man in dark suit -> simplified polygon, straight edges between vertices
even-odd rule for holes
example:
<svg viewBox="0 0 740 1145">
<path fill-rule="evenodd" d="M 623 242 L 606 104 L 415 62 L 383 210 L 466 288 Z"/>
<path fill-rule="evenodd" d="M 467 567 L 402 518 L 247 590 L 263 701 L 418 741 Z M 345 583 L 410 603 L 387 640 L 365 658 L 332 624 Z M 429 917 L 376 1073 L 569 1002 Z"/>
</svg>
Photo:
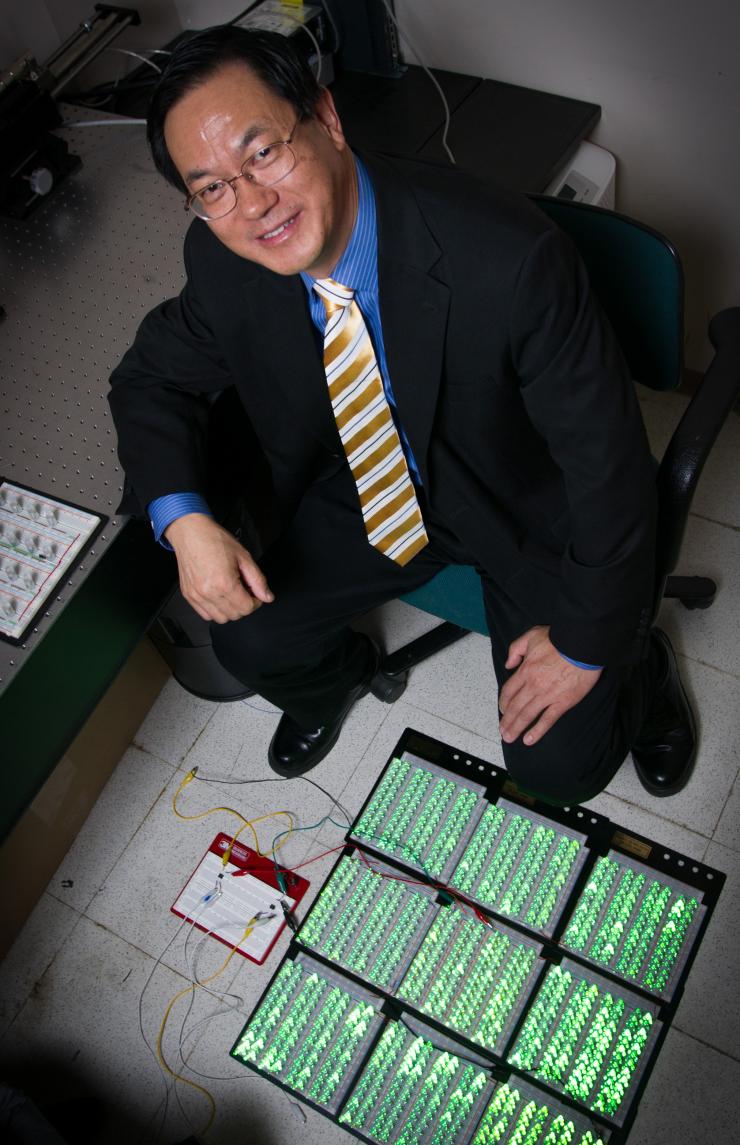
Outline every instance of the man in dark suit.
<svg viewBox="0 0 740 1145">
<path fill-rule="evenodd" d="M 590 294 L 584 271 L 567 240 L 525 200 L 483 187 L 452 171 L 408 168 L 352 154 L 331 99 L 282 38 L 222 27 L 198 34 L 176 50 L 154 94 L 148 134 L 158 169 L 183 192 L 195 217 L 185 243 L 187 286 L 148 317 L 112 380 L 111 403 L 130 490 L 124 509 L 147 509 L 158 536 L 175 549 L 183 594 L 211 622 L 216 652 L 229 671 L 285 710 L 267 757 L 284 776 L 305 772 L 329 752 L 353 703 L 371 688 L 380 657 L 372 642 L 347 627 L 353 616 L 422 584 L 448 563 L 473 563 L 481 572 L 497 680 L 505 761 L 520 786 L 554 802 L 583 801 L 604 787 L 631 748 L 642 783 L 659 796 L 679 790 L 689 777 L 695 751 L 693 722 L 669 643 L 650 627 L 655 506 L 651 462 L 632 386 L 613 335 Z M 207 397 L 235 386 L 268 462 L 283 523 L 279 535 L 258 560 L 213 520 L 204 497 Z M 346 417 L 373 425 L 380 416 L 393 461 L 394 490 L 375 484 L 369 494 Z M 371 414 L 354 394 L 374 384 Z"/>
</svg>

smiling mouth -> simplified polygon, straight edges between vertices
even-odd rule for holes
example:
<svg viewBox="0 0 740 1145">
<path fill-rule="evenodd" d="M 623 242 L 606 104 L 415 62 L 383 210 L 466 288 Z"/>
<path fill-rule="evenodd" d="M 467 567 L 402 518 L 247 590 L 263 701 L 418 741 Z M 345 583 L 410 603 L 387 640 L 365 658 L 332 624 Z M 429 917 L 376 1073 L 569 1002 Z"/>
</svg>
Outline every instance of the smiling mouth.
<svg viewBox="0 0 740 1145">
<path fill-rule="evenodd" d="M 281 237 L 293 226 L 297 218 L 297 215 L 291 217 L 277 227 L 259 236 L 259 241 L 264 242 L 272 241 Z"/>
</svg>

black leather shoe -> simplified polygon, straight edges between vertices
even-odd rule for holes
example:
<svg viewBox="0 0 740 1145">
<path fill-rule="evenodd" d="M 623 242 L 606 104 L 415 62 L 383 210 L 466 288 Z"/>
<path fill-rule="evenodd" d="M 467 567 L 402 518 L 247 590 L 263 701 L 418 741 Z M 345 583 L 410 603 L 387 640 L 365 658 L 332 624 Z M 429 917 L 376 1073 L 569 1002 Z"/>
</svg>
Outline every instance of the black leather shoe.
<svg viewBox="0 0 740 1145">
<path fill-rule="evenodd" d="M 651 634 L 653 645 L 650 655 L 655 657 L 658 675 L 658 682 L 645 719 L 632 749 L 632 755 L 638 777 L 648 792 L 660 797 L 676 794 L 686 785 L 692 773 L 696 752 L 696 727 L 694 717 L 680 678 L 676 657 L 670 641 L 663 631 L 654 627 Z"/>
<path fill-rule="evenodd" d="M 371 683 L 379 668 L 381 657 L 377 644 L 366 636 L 372 647 L 373 661 L 363 680 L 348 693 L 341 709 L 331 722 L 313 729 L 301 729 L 291 717 L 284 713 L 280 720 L 268 750 L 268 762 L 273 771 L 288 778 L 301 775 L 313 768 L 331 751 L 338 739 L 345 719 L 354 704 L 371 690 Z"/>
</svg>

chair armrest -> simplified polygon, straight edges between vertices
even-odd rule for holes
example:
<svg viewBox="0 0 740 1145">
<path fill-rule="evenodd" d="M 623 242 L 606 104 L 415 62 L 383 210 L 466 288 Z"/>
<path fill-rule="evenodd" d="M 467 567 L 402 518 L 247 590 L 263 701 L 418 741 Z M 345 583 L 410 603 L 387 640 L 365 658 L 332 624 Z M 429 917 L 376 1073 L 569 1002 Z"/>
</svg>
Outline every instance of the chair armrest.
<svg viewBox="0 0 740 1145">
<path fill-rule="evenodd" d="M 729 413 L 740 396 L 740 306 L 720 311 L 709 323 L 709 337 L 715 349 L 715 355 L 670 441 L 660 464 L 657 477 L 659 508 L 658 526 L 659 582 L 672 572 L 676 565 L 694 492 L 707 457 Z"/>
</svg>

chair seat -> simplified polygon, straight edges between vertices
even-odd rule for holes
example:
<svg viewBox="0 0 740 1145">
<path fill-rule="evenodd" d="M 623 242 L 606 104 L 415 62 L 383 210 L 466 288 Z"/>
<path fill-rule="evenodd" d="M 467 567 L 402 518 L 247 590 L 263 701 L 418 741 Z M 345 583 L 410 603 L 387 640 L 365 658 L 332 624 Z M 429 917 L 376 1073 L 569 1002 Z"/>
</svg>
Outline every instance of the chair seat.
<svg viewBox="0 0 740 1145">
<path fill-rule="evenodd" d="M 425 585 L 399 598 L 415 607 L 468 630 L 488 635 L 480 577 L 472 566 L 455 565 L 444 568 Z"/>
</svg>

